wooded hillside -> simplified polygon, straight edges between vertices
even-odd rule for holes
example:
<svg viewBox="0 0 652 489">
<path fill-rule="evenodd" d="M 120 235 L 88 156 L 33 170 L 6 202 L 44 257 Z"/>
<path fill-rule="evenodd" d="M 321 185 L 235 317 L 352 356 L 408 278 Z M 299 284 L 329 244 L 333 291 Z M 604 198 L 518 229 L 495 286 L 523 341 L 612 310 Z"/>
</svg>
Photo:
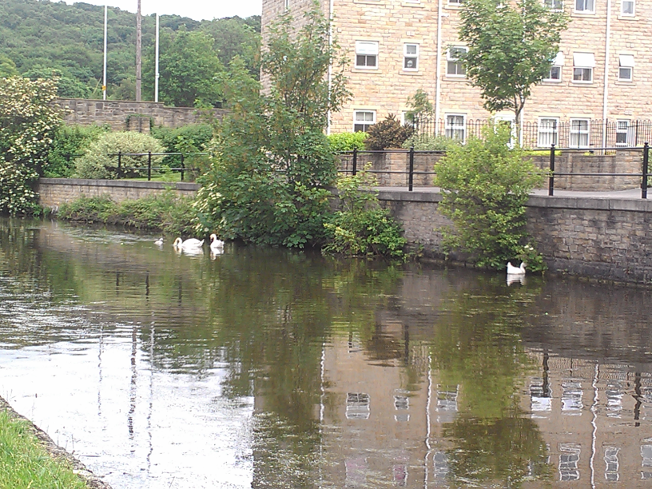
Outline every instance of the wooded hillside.
<svg viewBox="0 0 652 489">
<path fill-rule="evenodd" d="M 51 78 L 54 73 L 60 77 L 59 95 L 63 97 L 102 98 L 103 39 L 104 7 L 81 3 L 72 5 L 44 0 L 1 0 L 0 5 L 0 77 L 17 74 L 33 79 L 41 77 Z M 187 105 L 189 100 L 204 104 L 214 105 L 219 95 L 215 90 L 207 88 L 213 78 L 212 72 L 223 70 L 235 55 L 241 55 L 251 72 L 257 75 L 259 50 L 260 16 L 254 16 L 244 19 L 236 17 L 199 22 L 189 18 L 165 15 L 160 17 L 161 35 L 161 60 L 166 56 L 164 48 L 170 52 L 169 61 L 176 63 L 196 56 L 184 56 L 184 50 L 194 53 L 202 52 L 202 60 L 193 59 L 194 64 L 166 74 L 162 64 L 160 100 L 173 105 Z M 135 63 L 136 15 L 116 8 L 108 8 L 107 93 L 109 99 L 133 100 L 135 96 Z M 155 15 L 142 18 L 143 80 L 143 100 L 153 100 L 153 81 L 146 78 L 153 75 L 153 70 L 148 71 L 146 66 L 153 66 L 155 35 Z M 189 73 L 199 73 L 196 87 L 187 87 L 186 93 L 179 93 L 178 81 L 164 80 L 165 76 L 184 76 Z M 169 94 L 164 84 L 176 87 Z"/>
</svg>

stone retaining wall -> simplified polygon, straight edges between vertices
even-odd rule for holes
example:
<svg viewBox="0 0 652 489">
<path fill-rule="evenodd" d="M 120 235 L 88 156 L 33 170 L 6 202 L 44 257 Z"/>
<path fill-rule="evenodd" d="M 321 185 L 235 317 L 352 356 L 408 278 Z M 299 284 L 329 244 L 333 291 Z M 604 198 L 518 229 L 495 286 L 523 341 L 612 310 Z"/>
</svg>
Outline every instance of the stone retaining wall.
<svg viewBox="0 0 652 489">
<path fill-rule="evenodd" d="M 120 131 L 131 130 L 142 132 L 149 132 L 150 126 L 150 118 L 154 125 L 173 128 L 203 122 L 203 114 L 193 107 L 166 107 L 163 103 L 149 102 L 119 101 L 89 100 L 85 99 L 66 99 L 60 98 L 55 102 L 64 109 L 64 119 L 66 123 L 80 125 L 109 125 L 111 129 Z M 222 109 L 213 109 L 214 117 L 221 118 L 226 111 Z"/>
<path fill-rule="evenodd" d="M 652 284 L 652 201 L 644 200 L 532 196 L 527 204 L 528 232 L 532 235 L 550 270 L 554 272 L 611 280 L 644 284 Z M 406 237 L 411 245 L 422 245 L 426 256 L 441 258 L 441 227 L 451 223 L 438 212 L 441 195 L 434 192 L 381 191 L 379 195 L 381 201 L 403 225 Z"/>
<path fill-rule="evenodd" d="M 43 206 L 56 209 L 63 203 L 72 201 L 82 197 L 96 197 L 107 196 L 116 202 L 138 199 L 164 192 L 167 188 L 171 188 L 181 195 L 193 197 L 199 188 L 199 184 L 178 182 L 174 183 L 119 180 L 62 179 L 53 178 L 40 178 L 36 190 L 39 195 L 39 203 Z"/>
</svg>

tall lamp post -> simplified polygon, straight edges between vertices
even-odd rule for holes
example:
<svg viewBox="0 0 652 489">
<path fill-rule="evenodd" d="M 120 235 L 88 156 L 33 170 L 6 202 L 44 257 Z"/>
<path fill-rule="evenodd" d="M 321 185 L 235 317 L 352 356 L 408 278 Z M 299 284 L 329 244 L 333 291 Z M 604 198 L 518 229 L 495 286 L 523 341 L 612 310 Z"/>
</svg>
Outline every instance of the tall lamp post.
<svg viewBox="0 0 652 489">
<path fill-rule="evenodd" d="M 137 5 L 137 23 L 136 46 L 136 101 L 139 102 L 141 101 L 141 83 L 142 73 L 141 66 L 142 68 L 141 55 L 141 41 L 142 37 L 141 20 L 141 0 L 138 0 Z"/>
<path fill-rule="evenodd" d="M 158 102 L 159 80 L 159 36 L 160 20 L 158 12 L 156 15 L 156 32 L 155 55 L 155 102 Z"/>
<path fill-rule="evenodd" d="M 109 5 L 105 4 L 104 15 L 104 43 L 103 66 L 103 85 L 102 83 L 103 100 L 106 100 L 107 94 L 107 16 L 108 6 Z"/>
</svg>

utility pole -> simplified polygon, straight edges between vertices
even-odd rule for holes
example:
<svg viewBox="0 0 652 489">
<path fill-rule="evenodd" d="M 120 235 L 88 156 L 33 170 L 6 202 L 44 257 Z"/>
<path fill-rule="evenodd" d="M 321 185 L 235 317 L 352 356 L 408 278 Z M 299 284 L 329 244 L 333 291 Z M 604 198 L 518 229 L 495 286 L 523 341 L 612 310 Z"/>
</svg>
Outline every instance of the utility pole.
<svg viewBox="0 0 652 489">
<path fill-rule="evenodd" d="M 102 88 L 103 96 L 103 100 L 106 100 L 107 94 L 107 15 L 108 7 L 105 3 L 104 16 L 104 43 L 103 66 L 103 83 Z"/>
<path fill-rule="evenodd" d="M 138 0 L 137 5 L 137 23 L 136 46 L 136 101 L 139 102 L 141 101 L 141 87 L 142 71 L 141 48 L 142 41 L 141 12 L 141 0 Z"/>
<path fill-rule="evenodd" d="M 155 96 L 154 101 L 158 103 L 159 79 L 159 36 L 160 20 L 158 12 L 156 15 L 156 34 L 155 57 Z"/>
</svg>

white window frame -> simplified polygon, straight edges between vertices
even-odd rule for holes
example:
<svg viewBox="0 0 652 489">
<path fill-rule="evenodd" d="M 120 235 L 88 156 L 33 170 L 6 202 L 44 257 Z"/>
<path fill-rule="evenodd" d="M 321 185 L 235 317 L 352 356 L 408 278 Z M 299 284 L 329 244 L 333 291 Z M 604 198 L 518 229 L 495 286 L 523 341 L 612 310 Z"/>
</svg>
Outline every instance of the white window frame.
<svg viewBox="0 0 652 489">
<path fill-rule="evenodd" d="M 595 12 L 595 0 L 574 0 L 574 13 L 592 14 L 596 13 Z M 578 3 L 582 7 L 578 10 Z"/>
<path fill-rule="evenodd" d="M 418 43 L 404 43 L 403 55 L 403 70 L 406 71 L 412 71 L 410 72 L 418 71 L 419 63 L 419 55 L 420 47 Z M 414 67 L 406 67 L 407 63 L 409 59 L 414 59 Z M 408 46 L 415 47 L 415 53 L 408 53 Z"/>
<path fill-rule="evenodd" d="M 564 1 L 562 0 L 543 0 L 543 3 L 549 10 L 557 12 L 563 11 L 564 7 Z"/>
<path fill-rule="evenodd" d="M 467 123 L 466 114 L 454 113 L 445 113 L 445 133 L 446 137 L 460 141 L 464 143 L 466 139 L 466 128 Z M 460 124 L 458 118 L 461 118 L 462 123 Z"/>
<path fill-rule="evenodd" d="M 593 53 L 576 52 L 572 54 L 574 59 L 573 66 L 573 83 L 586 84 L 593 83 L 593 73 L 595 66 L 595 57 Z M 585 74 L 589 74 L 589 79 L 585 79 Z M 577 80 L 578 70 L 581 78 Z"/>
<path fill-rule="evenodd" d="M 369 127 L 376 123 L 376 110 L 364 109 L 358 109 L 353 111 L 353 132 L 367 132 Z M 358 119 L 358 114 L 372 114 L 372 119 L 373 120 L 369 121 L 365 119 L 361 120 Z M 363 126 L 363 129 L 356 130 L 356 126 Z"/>
<path fill-rule="evenodd" d="M 355 48 L 355 68 L 363 70 L 377 70 L 379 62 L 379 43 L 376 41 L 356 41 Z M 360 56 L 364 57 L 364 64 L 359 64 L 358 61 Z M 372 57 L 374 60 L 374 65 L 367 64 Z"/>
<path fill-rule="evenodd" d="M 455 50 L 463 51 L 464 53 L 468 52 L 468 48 L 465 46 L 451 46 L 447 51 L 447 57 L 446 76 L 449 77 L 466 78 L 466 69 L 460 61 L 458 57 L 452 55 L 452 51 Z M 456 73 L 451 73 L 449 69 L 451 65 L 450 63 L 454 63 L 454 66 L 456 66 Z M 463 73 L 459 73 L 460 69 Z"/>
<path fill-rule="evenodd" d="M 537 146 L 549 148 L 553 144 L 558 147 L 559 139 L 559 117 L 538 117 L 537 136 Z"/>
<path fill-rule="evenodd" d="M 570 118 L 569 139 L 569 148 L 590 148 L 590 142 L 591 120 L 586 118 Z M 582 127 L 582 123 L 586 123 L 586 128 Z M 585 143 L 583 142 L 582 138 L 585 138 Z"/>
<path fill-rule="evenodd" d="M 562 69 L 565 62 L 565 58 L 563 53 L 559 52 L 556 56 L 554 60 L 547 78 L 542 81 L 548 82 L 559 83 L 562 81 Z M 555 78 L 551 75 L 554 68 L 558 69 L 559 77 Z"/>
<path fill-rule="evenodd" d="M 616 124 L 616 143 L 615 141 L 616 146 L 630 146 L 630 139 L 632 126 L 631 125 L 631 120 L 627 119 L 617 119 Z M 617 136 L 625 134 L 625 141 L 618 142 L 619 137 Z"/>
<path fill-rule="evenodd" d="M 465 3 L 464 0 L 448 0 L 448 6 L 452 6 L 461 7 Z"/>
<path fill-rule="evenodd" d="M 635 0 L 621 0 L 621 10 L 620 14 L 621 16 L 634 17 L 636 12 L 635 5 Z M 631 12 L 626 12 L 626 5 L 631 5 Z"/>
<path fill-rule="evenodd" d="M 631 82 L 633 79 L 634 57 L 633 55 L 629 55 L 621 54 L 619 57 L 618 80 L 621 81 Z M 622 75 L 627 73 L 629 74 L 629 77 Z"/>
</svg>

